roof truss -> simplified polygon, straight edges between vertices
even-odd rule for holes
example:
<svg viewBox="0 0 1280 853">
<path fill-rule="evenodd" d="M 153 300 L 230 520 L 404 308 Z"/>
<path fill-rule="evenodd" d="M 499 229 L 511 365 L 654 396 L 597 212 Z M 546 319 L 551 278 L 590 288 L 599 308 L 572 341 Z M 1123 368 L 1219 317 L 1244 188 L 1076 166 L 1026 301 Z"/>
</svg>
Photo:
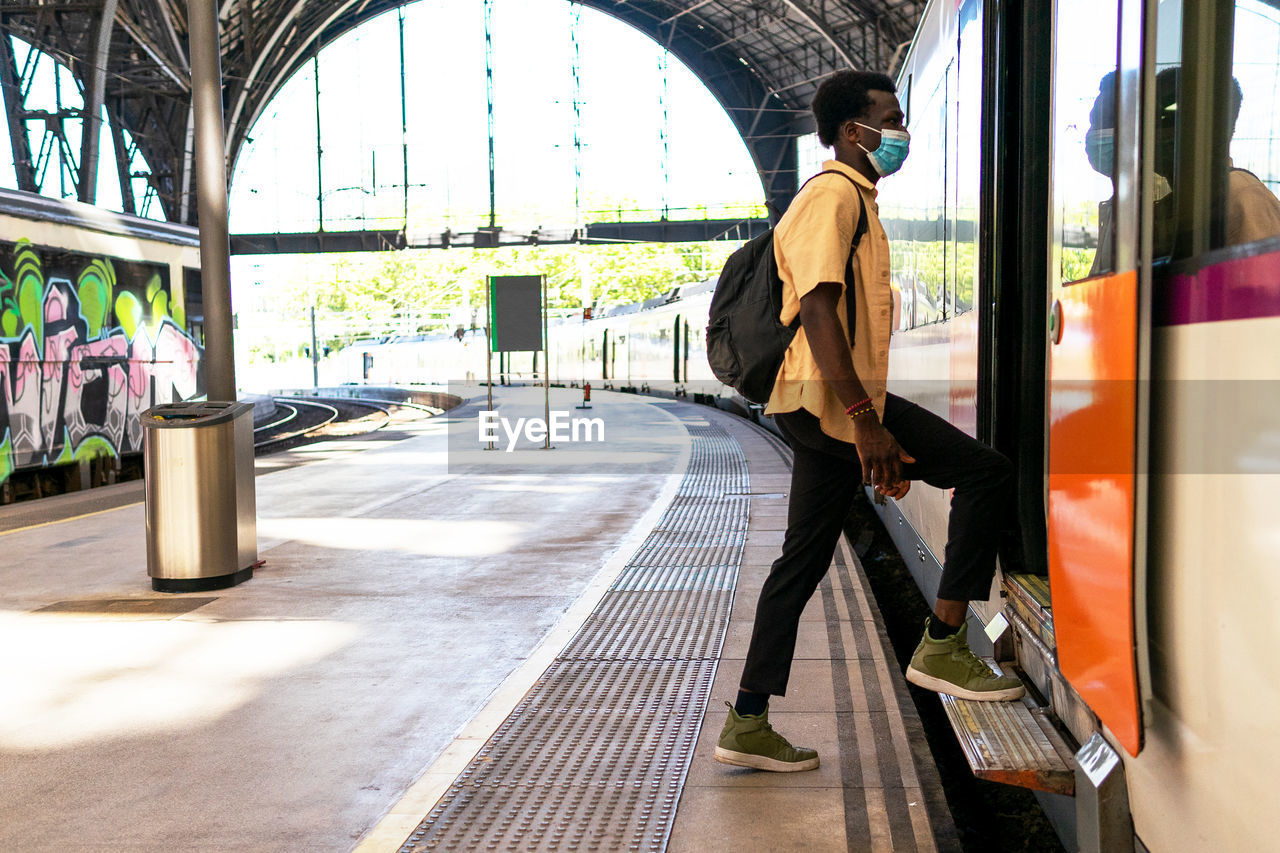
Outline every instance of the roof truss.
<svg viewBox="0 0 1280 853">
<path fill-rule="evenodd" d="M 582 0 L 582 4 L 619 18 L 667 47 L 696 73 L 734 120 L 753 158 L 770 205 L 781 210 L 795 192 L 795 138 L 813 130 L 808 105 L 821 78 L 842 67 L 886 71 L 899 46 L 910 39 L 923 8 L 923 0 Z M 36 0 L 0 4 L 0 29 L 27 41 L 68 66 L 89 103 L 103 103 L 114 124 L 124 127 L 152 167 L 147 186 L 171 221 L 194 223 L 190 77 L 185 0 Z M 220 0 L 221 38 L 228 163 L 235 163 L 253 125 L 286 80 L 325 45 L 369 19 L 405 4 L 402 0 Z M 25 150 L 19 127 L 44 118 L 30 115 L 16 95 L 22 79 L 10 51 L 0 49 L 0 72 L 12 145 L 22 188 L 33 189 L 35 153 Z M 73 170 L 81 198 L 90 199 L 99 157 L 83 148 Z M 116 163 L 127 205 L 134 196 L 128 162 Z"/>
</svg>

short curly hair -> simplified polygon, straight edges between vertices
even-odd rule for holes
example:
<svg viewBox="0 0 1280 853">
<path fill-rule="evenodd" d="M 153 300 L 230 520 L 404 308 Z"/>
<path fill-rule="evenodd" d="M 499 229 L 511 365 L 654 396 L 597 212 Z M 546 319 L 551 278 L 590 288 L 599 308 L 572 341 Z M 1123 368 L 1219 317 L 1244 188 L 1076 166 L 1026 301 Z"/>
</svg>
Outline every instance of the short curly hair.
<svg viewBox="0 0 1280 853">
<path fill-rule="evenodd" d="M 848 120 L 863 117 L 873 102 L 868 93 L 873 90 L 896 92 L 896 87 L 890 78 L 882 73 L 845 70 L 831 75 L 819 86 L 811 107 L 817 122 L 819 139 L 825 147 L 834 145 L 841 124 Z"/>
</svg>

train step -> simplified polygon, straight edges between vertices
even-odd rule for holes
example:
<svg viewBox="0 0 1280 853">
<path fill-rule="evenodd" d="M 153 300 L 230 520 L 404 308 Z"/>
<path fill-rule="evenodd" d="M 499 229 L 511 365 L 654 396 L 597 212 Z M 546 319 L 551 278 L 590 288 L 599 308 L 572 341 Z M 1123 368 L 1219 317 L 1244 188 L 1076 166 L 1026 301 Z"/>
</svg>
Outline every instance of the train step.
<svg viewBox="0 0 1280 853">
<path fill-rule="evenodd" d="M 1034 633 L 1050 651 L 1056 650 L 1053 626 L 1053 616 L 1050 601 L 1048 578 L 1031 574 L 1008 574 L 1004 580 L 1004 588 L 1007 593 L 1007 605 Z"/>
<path fill-rule="evenodd" d="M 1034 705 L 1030 700 L 1006 702 L 978 702 L 941 695 L 944 709 L 975 776 L 991 781 L 1058 794 L 1073 796 L 1075 789 L 1072 750 L 1053 725 L 1048 708 Z M 987 663 L 1000 673 L 1000 667 L 988 658 Z"/>
</svg>

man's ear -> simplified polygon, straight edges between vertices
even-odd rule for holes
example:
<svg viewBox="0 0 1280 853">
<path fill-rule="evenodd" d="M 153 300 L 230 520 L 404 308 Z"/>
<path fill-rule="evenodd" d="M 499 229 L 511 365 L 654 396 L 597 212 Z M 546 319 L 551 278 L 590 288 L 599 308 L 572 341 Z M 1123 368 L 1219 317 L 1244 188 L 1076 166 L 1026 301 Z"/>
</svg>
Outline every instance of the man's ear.
<svg viewBox="0 0 1280 853">
<path fill-rule="evenodd" d="M 862 129 L 854 119 L 849 119 L 840 126 L 841 137 L 851 146 L 856 146 L 861 140 Z"/>
</svg>

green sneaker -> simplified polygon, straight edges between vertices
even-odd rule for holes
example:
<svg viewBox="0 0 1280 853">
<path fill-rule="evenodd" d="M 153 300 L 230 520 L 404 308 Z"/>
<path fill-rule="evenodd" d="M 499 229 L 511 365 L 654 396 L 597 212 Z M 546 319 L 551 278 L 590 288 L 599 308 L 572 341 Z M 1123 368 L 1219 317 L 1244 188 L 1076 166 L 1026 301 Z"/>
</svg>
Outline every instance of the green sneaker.
<svg viewBox="0 0 1280 853">
<path fill-rule="evenodd" d="M 926 689 L 968 700 L 987 701 L 1005 701 L 1018 699 L 1024 695 L 1025 689 L 1018 677 L 998 676 L 968 648 L 966 637 L 967 625 L 961 627 L 953 636 L 940 640 L 930 639 L 926 623 L 926 631 L 914 653 L 906 672 L 906 680 Z"/>
<path fill-rule="evenodd" d="M 728 702 L 729 716 L 723 728 L 714 756 L 718 762 L 774 772 L 795 772 L 816 769 L 819 765 L 819 758 L 816 750 L 800 747 L 794 747 L 783 737 L 773 730 L 768 720 L 767 707 L 763 714 L 740 716 Z"/>
</svg>

